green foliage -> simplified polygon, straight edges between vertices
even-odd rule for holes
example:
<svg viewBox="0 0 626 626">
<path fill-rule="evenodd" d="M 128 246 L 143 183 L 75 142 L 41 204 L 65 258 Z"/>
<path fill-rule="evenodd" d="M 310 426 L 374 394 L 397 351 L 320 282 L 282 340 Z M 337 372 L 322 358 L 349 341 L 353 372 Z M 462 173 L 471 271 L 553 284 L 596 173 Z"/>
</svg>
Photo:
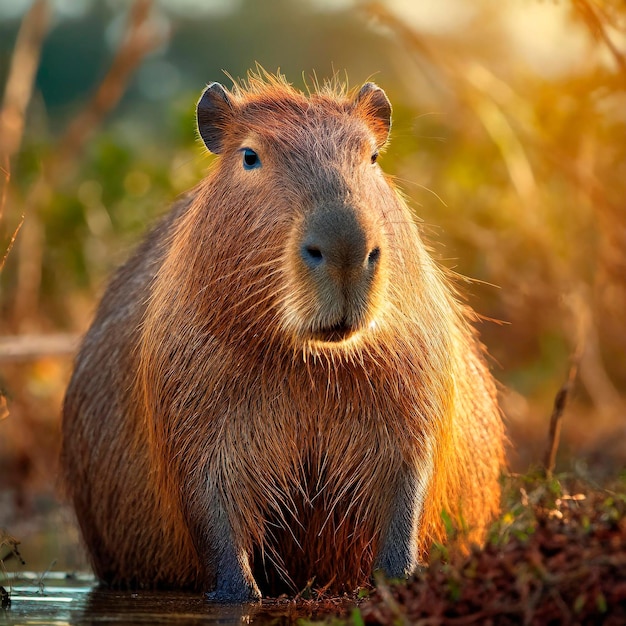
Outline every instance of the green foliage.
<svg viewBox="0 0 626 626">
<path fill-rule="evenodd" d="M 365 623 L 359 609 L 356 607 L 351 611 L 350 615 L 350 619 L 353 626 L 363 626 L 366 624 Z"/>
<path fill-rule="evenodd" d="M 440 551 L 432 552 L 430 563 L 407 582 L 393 585 L 378 580 L 376 592 L 359 608 L 365 623 L 418 623 L 422 620 L 441 619 L 480 623 L 493 620 L 499 623 L 568 623 L 575 617 L 583 623 L 592 623 L 610 616 L 612 623 L 621 623 L 625 616 L 626 591 L 624 587 L 626 544 L 626 481 L 618 480 L 607 489 L 599 489 L 568 475 L 547 479 L 532 473 L 523 476 L 511 477 L 506 487 L 504 512 L 493 528 L 489 539 L 483 548 L 475 548 L 468 556 L 450 552 L 447 561 L 442 561 Z"/>
</svg>

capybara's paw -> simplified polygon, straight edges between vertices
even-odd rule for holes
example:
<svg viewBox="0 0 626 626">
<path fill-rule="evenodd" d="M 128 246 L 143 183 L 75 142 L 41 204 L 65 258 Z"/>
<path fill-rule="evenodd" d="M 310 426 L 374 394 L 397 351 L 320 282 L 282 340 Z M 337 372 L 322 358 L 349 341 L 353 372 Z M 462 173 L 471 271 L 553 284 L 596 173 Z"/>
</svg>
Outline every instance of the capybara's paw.
<svg viewBox="0 0 626 626">
<path fill-rule="evenodd" d="M 256 585 L 240 584 L 242 585 L 234 585 L 226 580 L 224 584 L 219 584 L 213 591 L 205 593 L 207 598 L 210 602 L 225 604 L 232 604 L 257 601 L 261 599 L 261 593 Z"/>
</svg>

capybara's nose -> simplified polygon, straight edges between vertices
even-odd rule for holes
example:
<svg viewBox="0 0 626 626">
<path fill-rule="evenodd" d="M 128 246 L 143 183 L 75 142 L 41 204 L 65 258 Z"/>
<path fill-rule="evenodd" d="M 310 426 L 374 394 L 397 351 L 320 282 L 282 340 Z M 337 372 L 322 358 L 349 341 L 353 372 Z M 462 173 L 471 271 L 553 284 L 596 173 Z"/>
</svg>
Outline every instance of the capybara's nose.
<svg viewBox="0 0 626 626">
<path fill-rule="evenodd" d="M 307 222 L 300 250 L 301 257 L 306 267 L 316 274 L 327 273 L 335 279 L 343 280 L 358 279 L 365 275 L 373 275 L 380 261 L 381 252 L 372 228 L 362 219 L 353 208 L 341 206 L 320 208 L 312 214 Z"/>
</svg>

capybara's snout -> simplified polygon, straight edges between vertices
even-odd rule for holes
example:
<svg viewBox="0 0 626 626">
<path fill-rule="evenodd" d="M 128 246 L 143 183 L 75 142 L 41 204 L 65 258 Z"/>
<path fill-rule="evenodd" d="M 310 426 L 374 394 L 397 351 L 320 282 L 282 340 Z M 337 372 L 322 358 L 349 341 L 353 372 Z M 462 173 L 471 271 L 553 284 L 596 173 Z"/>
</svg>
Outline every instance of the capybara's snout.
<svg viewBox="0 0 626 626">
<path fill-rule="evenodd" d="M 345 202 L 326 203 L 313 209 L 305 219 L 293 241 L 292 251 L 295 279 L 294 290 L 303 294 L 302 298 L 295 299 L 299 317 L 308 321 L 302 334 L 316 340 L 331 342 L 341 341 L 366 327 L 375 315 L 377 299 L 375 295 L 383 286 L 381 266 L 382 262 L 383 236 L 374 226 L 375 222 L 367 211 Z"/>
<path fill-rule="evenodd" d="M 338 203 L 323 206 L 314 210 L 305 221 L 303 230 L 297 245 L 297 254 L 302 271 L 302 288 L 309 289 L 317 304 L 317 321 L 311 326 L 312 334 L 319 339 L 337 340 L 363 327 L 371 314 L 372 304 L 372 292 L 375 286 L 381 262 L 381 234 L 376 232 L 367 216 L 362 214 L 353 206 Z"/>
<path fill-rule="evenodd" d="M 358 216 L 355 210 L 348 206 L 331 206 L 315 211 L 307 222 L 301 249 L 302 258 L 312 272 L 324 273 L 340 282 L 345 283 L 363 278 L 371 279 L 375 273 L 380 255 L 380 248 L 378 238 Z"/>
</svg>

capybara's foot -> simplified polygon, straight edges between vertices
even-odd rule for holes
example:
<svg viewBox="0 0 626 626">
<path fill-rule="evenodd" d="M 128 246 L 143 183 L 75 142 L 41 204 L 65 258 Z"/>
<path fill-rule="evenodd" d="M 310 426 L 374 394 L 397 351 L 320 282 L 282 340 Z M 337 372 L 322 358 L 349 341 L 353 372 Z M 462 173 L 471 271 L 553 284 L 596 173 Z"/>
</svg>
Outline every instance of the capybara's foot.
<svg viewBox="0 0 626 626">
<path fill-rule="evenodd" d="M 244 584 L 229 580 L 218 582 L 218 586 L 213 591 L 205 593 L 207 598 L 210 602 L 225 604 L 232 604 L 257 601 L 261 599 L 261 593 L 256 585 Z"/>
</svg>

